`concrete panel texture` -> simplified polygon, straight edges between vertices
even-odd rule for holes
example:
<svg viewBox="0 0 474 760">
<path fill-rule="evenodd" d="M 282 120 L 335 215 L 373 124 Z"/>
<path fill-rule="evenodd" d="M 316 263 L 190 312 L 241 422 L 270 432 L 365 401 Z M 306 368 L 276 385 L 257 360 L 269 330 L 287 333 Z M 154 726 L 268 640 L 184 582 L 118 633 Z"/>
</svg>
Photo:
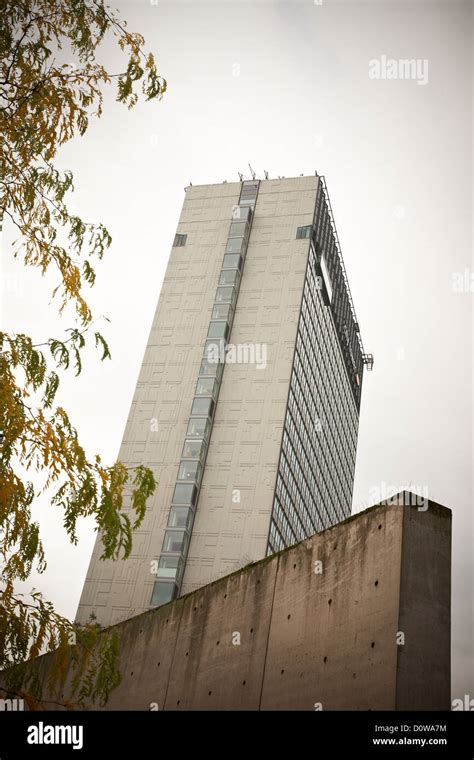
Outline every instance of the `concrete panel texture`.
<svg viewBox="0 0 474 760">
<path fill-rule="evenodd" d="M 312 223 L 318 183 L 315 176 L 261 182 L 231 338 L 231 343 L 255 343 L 267 346 L 267 364 L 227 364 L 224 374 L 183 583 L 184 594 L 265 556 L 285 410 L 309 245 L 308 239 L 296 239 L 296 227 Z M 130 468 L 145 463 L 155 472 L 159 484 L 148 505 L 146 517 L 136 534 L 131 557 L 120 563 L 100 560 L 103 545 L 97 537 L 76 619 L 86 624 L 92 612 L 102 626 L 114 625 L 149 609 L 154 581 L 150 563 L 159 557 L 176 478 L 226 244 L 233 208 L 239 201 L 241 182 L 188 187 L 176 232 L 187 235 L 186 246 L 172 248 L 118 458 Z M 240 502 L 233 499 L 234 490 L 239 490 Z M 127 497 L 123 510 L 131 508 Z"/>
<path fill-rule="evenodd" d="M 117 624 L 121 643 L 120 665 L 122 680 L 104 709 L 157 710 L 433 710 L 450 709 L 450 591 L 451 511 L 432 502 L 419 509 L 399 502 L 373 507 L 272 557 L 262 560 L 162 607 Z M 43 673 L 47 672 L 48 655 L 36 661 Z"/>
</svg>

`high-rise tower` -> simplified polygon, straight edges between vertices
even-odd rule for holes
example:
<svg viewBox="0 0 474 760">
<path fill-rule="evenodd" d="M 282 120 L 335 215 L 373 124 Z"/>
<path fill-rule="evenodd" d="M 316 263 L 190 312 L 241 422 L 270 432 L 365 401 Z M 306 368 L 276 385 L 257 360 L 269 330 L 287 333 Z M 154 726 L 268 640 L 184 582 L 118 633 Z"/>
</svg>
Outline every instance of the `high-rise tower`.
<svg viewBox="0 0 474 760">
<path fill-rule="evenodd" d="M 100 538 L 96 543 L 76 618 L 83 623 L 93 611 L 102 625 L 112 624 L 165 602 L 340 521 L 350 515 L 364 366 L 371 370 L 373 359 L 364 353 L 324 179 L 316 176 L 188 187 L 119 456 L 128 467 L 145 464 L 153 469 L 159 483 L 141 528 L 135 533 L 132 553 L 128 561 L 100 561 Z"/>
</svg>

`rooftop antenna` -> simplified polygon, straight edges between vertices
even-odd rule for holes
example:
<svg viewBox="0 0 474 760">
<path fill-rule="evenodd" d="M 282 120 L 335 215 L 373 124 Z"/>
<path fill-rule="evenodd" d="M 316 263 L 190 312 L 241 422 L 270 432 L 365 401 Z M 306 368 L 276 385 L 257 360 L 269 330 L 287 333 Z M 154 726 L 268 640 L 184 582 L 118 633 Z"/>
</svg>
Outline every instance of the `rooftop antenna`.
<svg viewBox="0 0 474 760">
<path fill-rule="evenodd" d="M 255 173 L 252 168 L 250 164 L 248 164 L 253 181 L 254 179 L 255 181 L 255 175 L 256 177 Z"/>
<path fill-rule="evenodd" d="M 266 180 L 268 180 L 269 176 L 268 178 L 268 175 L 269 174 L 268 171 L 264 170 L 264 175 Z"/>
<path fill-rule="evenodd" d="M 238 171 L 238 175 L 241 182 L 243 181 L 243 174 L 239 172 Z"/>
</svg>

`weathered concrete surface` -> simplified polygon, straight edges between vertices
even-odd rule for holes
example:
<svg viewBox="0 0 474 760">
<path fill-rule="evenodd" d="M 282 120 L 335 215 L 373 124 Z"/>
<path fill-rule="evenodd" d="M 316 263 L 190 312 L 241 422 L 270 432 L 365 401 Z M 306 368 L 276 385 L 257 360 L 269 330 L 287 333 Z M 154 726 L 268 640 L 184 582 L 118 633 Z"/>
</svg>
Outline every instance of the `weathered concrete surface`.
<svg viewBox="0 0 474 760">
<path fill-rule="evenodd" d="M 280 557 L 271 625 L 261 709 L 313 709 L 318 702 L 325 709 L 391 709 L 395 706 L 399 596 L 404 514 L 404 507 L 392 507 L 369 512 L 304 542 Z"/>
<path fill-rule="evenodd" d="M 451 634 L 450 617 L 451 573 L 451 536 L 450 527 L 442 517 L 445 509 L 431 503 L 429 512 L 420 512 L 415 509 L 407 509 L 404 513 L 404 527 L 402 549 L 402 564 L 399 615 L 399 629 L 405 635 L 405 645 L 398 648 L 396 710 L 422 710 L 427 698 L 424 689 L 430 689 L 429 700 L 435 704 L 447 703 L 450 699 L 450 688 L 446 676 L 446 663 L 450 661 Z M 419 688 L 411 687 L 414 682 Z M 427 649 L 431 654 L 427 658 Z"/>
<path fill-rule="evenodd" d="M 258 563 L 209 587 L 203 587 L 202 592 L 192 594 L 184 599 L 180 630 L 176 645 L 172 674 L 164 709 L 237 709 L 258 710 L 260 700 L 275 581 L 278 565 L 278 560 L 272 560 L 267 563 Z"/>
<path fill-rule="evenodd" d="M 271 709 L 322 710 L 431 710 L 450 709 L 450 583 L 451 511 L 431 502 L 421 509 L 403 505 L 403 498 L 399 504 L 371 508 L 271 558 L 263 560 L 166 605 L 116 625 L 121 637 L 120 667 L 123 680 L 110 699 L 105 709 L 166 710 L 266 710 Z M 68 680 L 57 694 L 46 696 L 50 699 L 68 699 Z M 50 654 L 34 663 L 46 675 L 50 660 Z"/>
</svg>

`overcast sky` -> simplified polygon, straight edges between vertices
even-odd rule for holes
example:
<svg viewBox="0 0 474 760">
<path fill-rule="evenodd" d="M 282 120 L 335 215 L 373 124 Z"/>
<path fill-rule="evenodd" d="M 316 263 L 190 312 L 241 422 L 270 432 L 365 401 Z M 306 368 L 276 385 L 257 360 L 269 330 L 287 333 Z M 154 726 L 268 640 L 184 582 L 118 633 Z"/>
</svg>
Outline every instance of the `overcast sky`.
<svg viewBox="0 0 474 760">
<path fill-rule="evenodd" d="M 104 328 L 114 360 L 103 366 L 91 350 L 80 378 L 66 378 L 59 393 L 88 450 L 111 462 L 117 455 L 187 184 L 237 180 L 239 171 L 249 176 L 249 162 L 259 176 L 325 174 L 365 348 L 375 355 L 374 371 L 364 381 L 353 510 L 358 511 L 384 498 L 387 487 L 427 489 L 431 498 L 453 509 L 453 697 L 473 693 L 473 479 L 472 291 L 455 292 L 454 273 L 472 272 L 471 225 L 472 215 L 471 4 L 452 2 L 369 3 L 302 0 L 293 2 L 136 2 L 116 4 L 131 30 L 142 32 L 169 84 L 164 100 L 141 105 L 129 112 L 107 96 L 103 118 L 92 123 L 87 134 L 64 147 L 59 164 L 74 171 L 76 189 L 70 203 L 85 219 L 104 222 L 113 236 L 112 246 L 98 270 L 98 280 L 90 298 L 96 312 L 112 319 Z M 49 565 L 45 574 L 32 580 L 65 614 L 74 617 L 94 541 L 93 524 L 81 525 L 79 547 L 73 548 L 65 541 L 61 514 L 40 500 L 38 506 Z M 12 236 L 7 228 L 3 238 L 2 329 L 26 332 L 39 339 L 56 336 L 71 323 L 48 307 L 52 282 L 12 262 L 8 248 Z M 418 60 L 416 78 L 370 78 L 378 63 L 382 75 L 384 58 Z M 111 71 L 121 71 L 120 56 L 107 44 L 102 55 Z"/>
</svg>

